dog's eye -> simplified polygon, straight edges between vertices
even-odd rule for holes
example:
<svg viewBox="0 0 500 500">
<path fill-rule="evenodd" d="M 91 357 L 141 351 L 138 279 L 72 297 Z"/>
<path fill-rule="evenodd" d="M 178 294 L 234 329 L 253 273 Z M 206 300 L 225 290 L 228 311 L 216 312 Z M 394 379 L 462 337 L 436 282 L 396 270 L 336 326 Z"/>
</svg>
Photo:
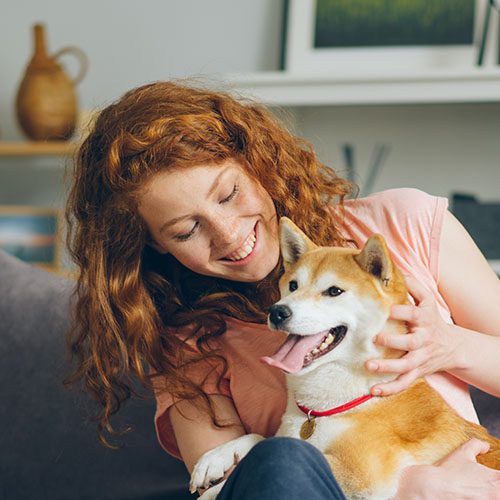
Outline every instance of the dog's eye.
<svg viewBox="0 0 500 500">
<path fill-rule="evenodd" d="M 292 292 L 298 289 L 298 285 L 297 281 L 293 280 L 289 282 L 289 291 Z"/>
<path fill-rule="evenodd" d="M 335 286 L 331 286 L 333 287 L 329 287 L 324 294 L 329 296 L 334 297 L 338 296 L 344 292 L 345 291 Z"/>
</svg>

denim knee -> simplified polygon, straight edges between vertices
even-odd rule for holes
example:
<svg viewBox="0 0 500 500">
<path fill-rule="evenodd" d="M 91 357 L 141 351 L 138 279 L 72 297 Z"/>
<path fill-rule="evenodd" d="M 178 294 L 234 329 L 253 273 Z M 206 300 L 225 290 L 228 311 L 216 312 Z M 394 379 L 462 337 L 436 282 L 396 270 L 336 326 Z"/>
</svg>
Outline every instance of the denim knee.
<svg viewBox="0 0 500 500">
<path fill-rule="evenodd" d="M 272 500 L 283 498 L 294 500 L 304 500 L 345 499 L 333 475 L 329 465 L 322 453 L 309 443 L 295 438 L 283 437 L 272 437 L 259 442 L 241 461 L 231 475 L 218 498 L 222 500 L 234 499 L 243 500 Z"/>
<path fill-rule="evenodd" d="M 305 460 L 309 461 L 315 459 L 324 460 L 323 454 L 311 444 L 299 439 L 288 437 L 271 437 L 260 442 L 252 448 L 249 454 L 256 463 L 268 466 L 276 465 L 279 466 L 285 461 L 287 466 L 291 463 L 298 464 Z"/>
<path fill-rule="evenodd" d="M 275 479 L 281 475 L 285 475 L 288 481 L 295 475 L 298 477 L 308 471 L 314 474 L 323 474 L 327 471 L 331 473 L 330 466 L 321 452 L 311 444 L 296 438 L 284 437 L 272 437 L 262 441 L 252 448 L 246 458 L 248 462 L 252 462 L 252 467 L 261 470 L 264 475 L 271 474 Z"/>
</svg>

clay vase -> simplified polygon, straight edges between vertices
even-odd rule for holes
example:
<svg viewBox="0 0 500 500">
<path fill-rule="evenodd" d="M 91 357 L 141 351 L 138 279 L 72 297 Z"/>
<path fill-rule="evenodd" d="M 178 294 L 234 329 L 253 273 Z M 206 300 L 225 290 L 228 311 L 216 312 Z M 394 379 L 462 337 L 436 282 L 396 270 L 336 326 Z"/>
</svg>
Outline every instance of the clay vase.
<svg viewBox="0 0 500 500">
<path fill-rule="evenodd" d="M 17 118 L 22 129 L 29 138 L 35 140 L 68 140 L 74 132 L 77 123 L 78 107 L 77 98 L 74 87 L 83 79 L 88 67 L 86 55 L 77 47 L 66 47 L 60 50 L 52 56 L 47 55 L 44 26 L 36 23 L 33 27 L 34 35 L 34 54 L 26 69 L 25 73 L 18 90 L 16 101 Z M 76 78 L 70 79 L 63 69 L 56 61 L 60 56 L 67 53 L 72 53 L 79 59 L 80 69 Z"/>
</svg>

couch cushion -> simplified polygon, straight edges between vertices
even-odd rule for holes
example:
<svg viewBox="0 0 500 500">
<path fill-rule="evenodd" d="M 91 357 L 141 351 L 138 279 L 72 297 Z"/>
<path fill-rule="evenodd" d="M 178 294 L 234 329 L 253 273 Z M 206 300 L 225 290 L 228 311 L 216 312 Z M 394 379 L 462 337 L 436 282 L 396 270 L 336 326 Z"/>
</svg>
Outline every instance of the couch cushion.
<svg viewBox="0 0 500 500">
<path fill-rule="evenodd" d="M 67 374 L 68 359 L 65 344 L 65 334 L 68 324 L 68 306 L 73 285 L 70 281 L 27 264 L 0 251 L 0 384 L 3 403 L 0 407 L 0 450 L 0 498 L 9 500 L 42 499 L 58 500 L 77 499 L 109 500 L 114 499 L 130 499 L 191 498 L 186 489 L 188 476 L 183 464 L 166 454 L 157 443 L 153 425 L 154 401 L 131 401 L 120 411 L 115 423 L 120 429 L 129 423 L 135 430 L 117 439 L 125 446 L 117 451 L 106 449 L 98 443 L 94 424 L 87 419 L 93 408 L 89 398 L 63 387 L 62 380 Z"/>
</svg>

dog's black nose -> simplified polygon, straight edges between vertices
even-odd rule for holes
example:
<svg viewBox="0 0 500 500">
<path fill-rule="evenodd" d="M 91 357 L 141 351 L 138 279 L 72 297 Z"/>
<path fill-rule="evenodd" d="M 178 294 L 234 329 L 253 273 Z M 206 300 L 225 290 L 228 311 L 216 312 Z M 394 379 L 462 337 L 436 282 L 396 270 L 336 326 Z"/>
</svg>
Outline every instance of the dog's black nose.
<svg viewBox="0 0 500 500">
<path fill-rule="evenodd" d="M 272 305 L 269 310 L 269 317 L 271 322 L 276 326 L 281 325 L 284 321 L 292 316 L 292 310 L 288 306 L 284 305 Z"/>
</svg>

